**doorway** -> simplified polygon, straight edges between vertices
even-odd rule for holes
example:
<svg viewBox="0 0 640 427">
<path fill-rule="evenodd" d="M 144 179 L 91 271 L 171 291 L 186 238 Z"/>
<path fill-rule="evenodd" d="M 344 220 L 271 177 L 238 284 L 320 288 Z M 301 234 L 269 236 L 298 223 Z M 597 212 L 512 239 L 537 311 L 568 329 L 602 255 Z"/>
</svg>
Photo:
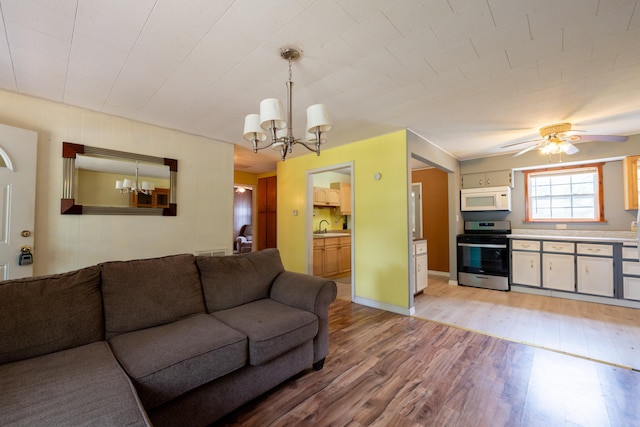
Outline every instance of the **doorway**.
<svg viewBox="0 0 640 427">
<path fill-rule="evenodd" d="M 319 276 L 330 278 L 338 283 L 339 288 L 347 286 L 351 301 L 355 294 L 354 241 L 355 225 L 353 167 L 353 161 L 313 170 L 307 171 L 307 216 L 306 220 L 307 238 L 307 273 Z"/>
<path fill-rule="evenodd" d="M 254 211 L 253 207 L 254 201 L 254 188 L 249 185 L 234 185 L 233 222 L 234 220 L 233 237 L 233 254 L 249 252 L 253 251 L 253 222 Z"/>
</svg>

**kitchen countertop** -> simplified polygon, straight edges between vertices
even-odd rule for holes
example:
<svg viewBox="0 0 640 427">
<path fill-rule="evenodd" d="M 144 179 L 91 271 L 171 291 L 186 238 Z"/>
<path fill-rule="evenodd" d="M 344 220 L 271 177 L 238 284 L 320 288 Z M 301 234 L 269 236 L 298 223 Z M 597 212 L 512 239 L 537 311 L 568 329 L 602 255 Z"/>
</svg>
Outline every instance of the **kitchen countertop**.
<svg viewBox="0 0 640 427">
<path fill-rule="evenodd" d="M 314 239 L 321 238 L 344 237 L 350 237 L 351 235 L 350 233 L 346 232 L 337 232 L 329 231 L 326 233 L 314 233 L 313 236 Z"/>
<path fill-rule="evenodd" d="M 533 229 L 512 229 L 512 233 L 508 237 L 512 239 L 523 238 L 530 238 L 550 240 L 575 240 L 601 242 L 626 242 L 637 243 L 638 239 L 638 233 L 631 231 L 608 231 L 586 230 L 565 230 Z"/>
</svg>

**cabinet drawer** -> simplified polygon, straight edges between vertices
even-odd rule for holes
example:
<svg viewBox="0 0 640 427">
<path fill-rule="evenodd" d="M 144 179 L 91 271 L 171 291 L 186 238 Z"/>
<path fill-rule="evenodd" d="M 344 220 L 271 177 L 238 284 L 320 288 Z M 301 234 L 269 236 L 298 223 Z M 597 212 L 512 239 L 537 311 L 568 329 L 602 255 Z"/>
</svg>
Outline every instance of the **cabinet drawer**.
<svg viewBox="0 0 640 427">
<path fill-rule="evenodd" d="M 547 252 L 568 253 L 574 253 L 574 243 L 554 241 L 544 241 L 543 244 L 543 251 Z"/>
<path fill-rule="evenodd" d="M 511 248 L 515 250 L 519 250 L 538 251 L 540 250 L 540 241 L 524 240 L 512 240 L 511 244 Z"/>
<path fill-rule="evenodd" d="M 640 276 L 640 263 L 638 262 L 623 261 L 623 274 L 626 275 L 636 275 Z"/>
<path fill-rule="evenodd" d="M 578 243 L 577 246 L 577 253 L 583 255 L 590 255 L 609 256 L 609 257 L 613 256 L 613 245 L 591 244 L 586 244 Z"/>
<path fill-rule="evenodd" d="M 640 300 L 640 278 L 625 277 L 623 280 L 623 297 L 626 299 Z"/>
<path fill-rule="evenodd" d="M 338 237 L 333 237 L 329 238 L 325 238 L 324 241 L 324 245 L 325 247 L 332 246 L 338 246 L 339 244 L 340 238 Z"/>
<path fill-rule="evenodd" d="M 313 247 L 315 248 L 324 247 L 324 238 L 317 238 L 313 239 Z"/>
<path fill-rule="evenodd" d="M 622 251 L 622 255 L 623 259 L 631 259 L 638 260 L 639 258 L 639 252 L 637 247 L 635 247 L 623 246 Z"/>
<path fill-rule="evenodd" d="M 351 244 L 351 237 L 341 237 L 340 236 L 339 241 L 340 246 L 347 246 Z"/>
</svg>

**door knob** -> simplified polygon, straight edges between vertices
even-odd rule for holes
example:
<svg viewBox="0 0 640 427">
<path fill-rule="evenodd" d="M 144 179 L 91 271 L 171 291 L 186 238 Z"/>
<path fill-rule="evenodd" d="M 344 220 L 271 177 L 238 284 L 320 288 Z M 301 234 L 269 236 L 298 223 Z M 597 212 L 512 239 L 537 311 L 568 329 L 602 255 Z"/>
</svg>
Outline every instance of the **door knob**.
<svg viewBox="0 0 640 427">
<path fill-rule="evenodd" d="M 28 230 L 24 230 L 20 232 L 21 236 L 27 238 L 25 237 L 29 237 L 31 236 L 31 232 Z"/>
</svg>

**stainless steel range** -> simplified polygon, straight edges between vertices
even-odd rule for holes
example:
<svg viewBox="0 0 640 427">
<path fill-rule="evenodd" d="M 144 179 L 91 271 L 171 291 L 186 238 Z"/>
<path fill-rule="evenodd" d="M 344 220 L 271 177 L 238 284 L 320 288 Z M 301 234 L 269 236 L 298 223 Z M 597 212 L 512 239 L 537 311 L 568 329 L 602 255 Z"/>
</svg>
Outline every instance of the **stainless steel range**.
<svg viewBox="0 0 640 427">
<path fill-rule="evenodd" d="M 509 240 L 507 235 L 511 233 L 511 226 L 510 221 L 500 220 L 498 221 L 465 221 L 463 234 L 457 236 L 458 285 L 469 286 L 508 291 L 509 287 Z"/>
</svg>

